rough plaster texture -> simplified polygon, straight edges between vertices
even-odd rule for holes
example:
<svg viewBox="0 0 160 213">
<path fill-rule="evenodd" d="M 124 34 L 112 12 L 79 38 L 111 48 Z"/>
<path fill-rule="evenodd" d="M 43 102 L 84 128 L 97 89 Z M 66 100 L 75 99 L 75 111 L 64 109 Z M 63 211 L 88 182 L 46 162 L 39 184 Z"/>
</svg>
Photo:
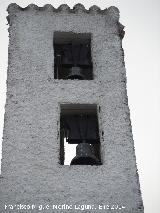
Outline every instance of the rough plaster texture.
<svg viewBox="0 0 160 213">
<path fill-rule="evenodd" d="M 38 209 L 32 210 L 17 210 L 14 206 L 14 210 L 4 209 L 4 205 L 13 204 L 36 204 L 37 206 L 41 204 L 49 204 L 50 208 L 54 204 L 92 204 L 96 206 L 104 204 L 106 205 L 119 204 L 125 206 L 125 209 L 117 210 L 85 210 L 82 212 L 106 212 L 141 213 L 144 211 L 141 196 L 136 164 L 133 139 L 132 135 L 126 88 L 126 80 L 122 42 L 123 28 L 119 21 L 119 12 L 117 8 L 111 7 L 103 11 L 95 6 L 88 11 L 80 4 L 76 5 L 72 11 L 67 5 L 62 5 L 56 10 L 50 5 L 45 5 L 42 9 L 34 5 L 30 5 L 26 8 L 21 8 L 15 4 L 11 4 L 8 8 L 9 34 L 9 59 L 7 85 L 7 94 L 4 129 L 4 134 L 2 156 L 2 174 L 0 180 L 0 213 L 9 212 L 40 212 Z M 100 108 L 98 112 L 101 142 L 101 152 L 103 165 L 99 166 L 64 166 L 59 164 L 60 140 L 59 136 L 60 104 L 65 103 L 97 104 Z M 63 31 L 79 33 L 83 33 L 87 32 L 92 34 L 92 53 L 94 80 L 60 80 L 54 79 L 54 56 L 53 41 L 54 31 Z M 77 210 L 50 210 L 42 210 L 41 212 L 80 212 Z"/>
</svg>

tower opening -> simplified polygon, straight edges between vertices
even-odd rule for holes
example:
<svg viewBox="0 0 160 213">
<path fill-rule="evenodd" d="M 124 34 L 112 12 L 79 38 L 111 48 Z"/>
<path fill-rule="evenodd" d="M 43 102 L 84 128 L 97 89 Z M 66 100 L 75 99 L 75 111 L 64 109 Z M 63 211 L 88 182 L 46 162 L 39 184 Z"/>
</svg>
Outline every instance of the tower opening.
<svg viewBox="0 0 160 213">
<path fill-rule="evenodd" d="M 71 149 L 76 146 L 76 156 L 71 160 L 70 165 L 101 165 L 100 146 L 99 130 L 97 112 L 97 106 L 93 104 L 63 104 L 65 105 L 61 105 L 60 124 L 60 163 L 65 166 L 65 158 L 68 158 L 67 154 L 68 154 L 65 149 L 67 143 Z"/>
<path fill-rule="evenodd" d="M 55 32 L 54 35 L 54 78 L 57 79 L 62 79 L 66 80 L 68 79 L 75 80 L 73 79 L 84 80 L 92 80 L 93 78 L 92 60 L 91 55 L 91 34 L 89 33 L 84 33 L 62 32 Z"/>
</svg>

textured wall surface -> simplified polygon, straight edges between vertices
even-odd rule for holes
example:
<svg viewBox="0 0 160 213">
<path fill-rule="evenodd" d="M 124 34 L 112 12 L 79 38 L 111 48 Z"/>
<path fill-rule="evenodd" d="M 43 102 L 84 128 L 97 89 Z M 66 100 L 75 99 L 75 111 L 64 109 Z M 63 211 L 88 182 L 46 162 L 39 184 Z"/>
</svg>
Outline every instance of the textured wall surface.
<svg viewBox="0 0 160 213">
<path fill-rule="evenodd" d="M 126 80 L 122 42 L 123 27 L 119 22 L 119 12 L 117 8 L 111 7 L 103 11 L 96 7 L 91 7 L 88 12 L 81 4 L 77 4 L 72 11 L 67 5 L 62 5 L 56 11 L 50 4 L 40 8 L 34 5 L 30 5 L 26 8 L 21 8 L 15 4 L 11 4 L 8 8 L 9 34 L 9 59 L 7 85 L 7 97 L 5 109 L 4 137 L 3 141 L 2 158 L 2 174 L 0 178 L 0 213 L 25 212 L 74 212 L 79 212 L 74 205 L 91 204 L 97 209 L 88 210 L 86 209 L 82 212 L 105 212 L 140 213 L 144 212 L 137 172 L 134 148 L 127 97 L 126 84 Z M 60 140 L 59 136 L 60 106 L 63 103 L 97 104 L 101 108 L 98 112 L 100 132 L 102 162 L 102 166 L 64 166 L 59 164 Z M 62 31 L 80 33 L 91 33 L 92 37 L 92 53 L 94 80 L 60 80 L 54 79 L 54 56 L 53 41 L 54 31 Z M 115 203 L 126 208 L 115 210 L 111 209 L 101 210 L 98 205 L 114 205 Z M 73 205 L 71 210 L 52 209 L 52 205 L 57 205 L 60 204 Z M 18 204 L 29 205 L 36 204 L 35 210 L 29 210 L 25 209 L 18 210 Z M 39 205 L 44 205 L 41 211 Z"/>
</svg>

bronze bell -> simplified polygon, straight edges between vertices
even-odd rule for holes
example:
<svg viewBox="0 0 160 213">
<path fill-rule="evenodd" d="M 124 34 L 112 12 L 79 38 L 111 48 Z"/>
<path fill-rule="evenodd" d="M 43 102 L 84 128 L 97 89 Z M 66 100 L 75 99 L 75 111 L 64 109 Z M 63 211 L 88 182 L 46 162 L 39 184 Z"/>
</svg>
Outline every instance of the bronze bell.
<svg viewBox="0 0 160 213">
<path fill-rule="evenodd" d="M 100 163 L 98 159 L 93 153 L 93 149 L 92 145 L 82 142 L 84 143 L 79 143 L 76 148 L 76 156 L 72 159 L 71 164 L 72 165 L 99 165 Z"/>
<path fill-rule="evenodd" d="M 73 79 L 71 80 L 75 79 L 84 80 L 84 76 L 81 72 L 81 68 L 76 66 L 73 66 L 71 69 L 70 73 L 67 77 L 67 79 Z"/>
</svg>

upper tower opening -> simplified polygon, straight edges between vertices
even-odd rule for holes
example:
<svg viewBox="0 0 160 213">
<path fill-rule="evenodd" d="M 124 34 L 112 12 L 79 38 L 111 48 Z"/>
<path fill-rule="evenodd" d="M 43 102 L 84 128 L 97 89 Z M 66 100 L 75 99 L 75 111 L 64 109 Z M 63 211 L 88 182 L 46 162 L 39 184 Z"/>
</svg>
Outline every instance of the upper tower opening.
<svg viewBox="0 0 160 213">
<path fill-rule="evenodd" d="M 57 79 L 69 79 L 88 80 L 92 80 L 93 78 L 92 62 L 91 53 L 91 34 L 89 33 L 84 33 L 62 32 L 55 32 L 54 35 L 54 78 Z"/>
</svg>

